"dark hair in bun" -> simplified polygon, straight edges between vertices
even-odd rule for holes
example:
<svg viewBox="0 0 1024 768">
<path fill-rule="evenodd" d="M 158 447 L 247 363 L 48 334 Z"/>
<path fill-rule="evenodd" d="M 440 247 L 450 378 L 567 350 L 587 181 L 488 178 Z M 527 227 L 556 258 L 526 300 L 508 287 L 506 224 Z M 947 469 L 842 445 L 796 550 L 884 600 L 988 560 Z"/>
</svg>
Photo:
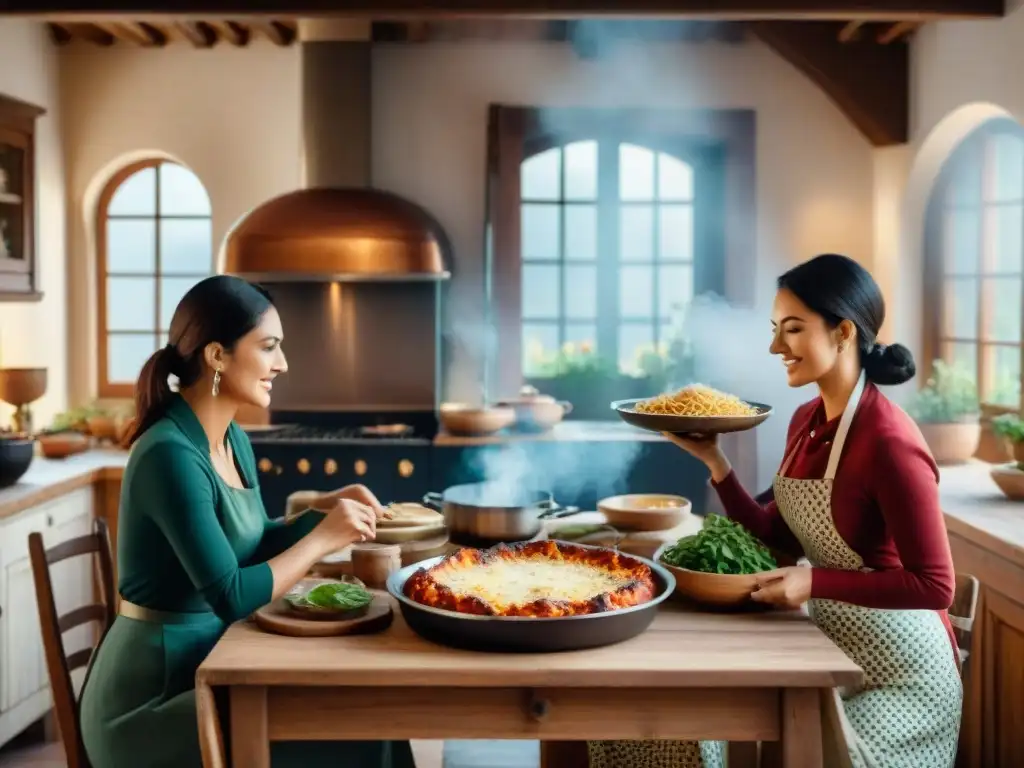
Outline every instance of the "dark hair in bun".
<svg viewBox="0 0 1024 768">
<path fill-rule="evenodd" d="M 878 385 L 896 385 L 911 380 L 916 373 L 916 366 L 911 353 L 905 346 L 898 344 L 886 345 L 877 343 L 876 339 L 885 317 L 885 306 L 881 291 L 869 272 L 849 257 L 836 254 L 821 254 L 791 269 L 778 278 L 778 289 L 785 288 L 795 295 L 810 309 L 823 317 L 830 327 L 837 327 L 842 320 L 849 320 L 856 328 L 861 363 L 867 378 Z"/>
</svg>

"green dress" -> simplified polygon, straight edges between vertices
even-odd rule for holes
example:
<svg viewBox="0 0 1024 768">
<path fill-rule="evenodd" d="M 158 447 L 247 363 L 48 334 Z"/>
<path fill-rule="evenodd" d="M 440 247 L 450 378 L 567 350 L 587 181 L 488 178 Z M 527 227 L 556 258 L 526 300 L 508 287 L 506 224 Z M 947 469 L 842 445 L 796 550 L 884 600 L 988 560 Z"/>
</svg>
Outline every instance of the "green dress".
<svg viewBox="0 0 1024 768">
<path fill-rule="evenodd" d="M 227 436 L 246 489 L 237 489 L 224 482 L 212 466 L 207 438 L 191 407 L 177 395 L 166 416 L 145 433 L 133 448 L 124 475 L 118 522 L 119 591 L 123 599 L 159 614 L 146 622 L 119 614 L 93 659 L 80 701 L 81 736 L 93 768 L 201 768 L 194 687 L 196 669 L 232 622 L 244 619 L 271 600 L 274 579 L 267 561 L 294 544 L 323 518 L 310 512 L 291 524 L 269 520 L 260 499 L 254 455 L 246 434 L 232 422 Z M 273 742 L 271 752 L 272 768 L 415 768 L 409 742 Z"/>
</svg>

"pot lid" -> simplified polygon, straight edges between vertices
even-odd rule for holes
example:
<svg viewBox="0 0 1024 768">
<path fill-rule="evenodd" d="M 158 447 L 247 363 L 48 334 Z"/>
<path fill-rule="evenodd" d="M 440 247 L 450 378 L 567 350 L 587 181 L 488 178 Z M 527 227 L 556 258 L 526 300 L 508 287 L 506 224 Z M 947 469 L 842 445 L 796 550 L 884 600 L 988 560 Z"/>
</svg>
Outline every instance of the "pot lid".
<svg viewBox="0 0 1024 768">
<path fill-rule="evenodd" d="M 448 248 L 441 228 L 427 212 L 409 200 L 381 190 L 360 187 L 344 188 L 321 187 L 294 191 L 275 198 L 254 209 L 229 232 L 223 248 L 224 271 L 247 279 L 266 282 L 297 281 L 382 281 L 443 280 L 451 277 L 445 259 Z"/>
<path fill-rule="evenodd" d="M 538 389 L 531 385 L 525 385 L 520 389 L 518 397 L 504 399 L 498 404 L 510 404 L 549 403 L 554 403 L 556 399 L 552 396 L 540 393 Z"/>
</svg>

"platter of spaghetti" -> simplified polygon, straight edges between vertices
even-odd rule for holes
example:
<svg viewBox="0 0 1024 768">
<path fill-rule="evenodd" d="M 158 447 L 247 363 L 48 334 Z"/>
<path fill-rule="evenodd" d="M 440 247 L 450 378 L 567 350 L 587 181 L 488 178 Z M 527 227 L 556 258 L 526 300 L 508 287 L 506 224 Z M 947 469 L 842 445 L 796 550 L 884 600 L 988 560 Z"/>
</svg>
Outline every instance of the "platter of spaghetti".
<svg viewBox="0 0 1024 768">
<path fill-rule="evenodd" d="M 626 423 L 649 431 L 682 435 L 712 435 L 749 430 L 764 422 L 772 413 L 772 407 L 766 404 L 743 400 L 738 397 L 696 382 L 674 392 L 661 394 L 654 397 L 614 401 L 611 406 Z"/>
</svg>

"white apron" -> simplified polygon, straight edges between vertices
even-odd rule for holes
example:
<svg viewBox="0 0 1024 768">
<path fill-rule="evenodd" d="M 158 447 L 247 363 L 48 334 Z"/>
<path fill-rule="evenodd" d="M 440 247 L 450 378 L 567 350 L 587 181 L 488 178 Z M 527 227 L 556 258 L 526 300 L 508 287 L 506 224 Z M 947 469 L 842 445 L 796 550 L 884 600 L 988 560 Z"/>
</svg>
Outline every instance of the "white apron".
<svg viewBox="0 0 1024 768">
<path fill-rule="evenodd" d="M 950 768 L 955 761 L 961 714 L 962 688 L 950 637 L 938 613 L 932 610 L 889 610 L 868 608 L 834 600 L 811 599 L 807 608 L 812 621 L 865 672 L 865 683 L 855 688 L 834 690 L 832 696 L 823 697 L 823 728 L 825 767 L 846 766 L 857 768 Z M 833 482 L 848 432 L 865 386 L 863 373 L 843 414 L 834 439 L 825 475 L 821 480 L 799 480 L 784 476 L 804 436 L 785 460 L 773 484 L 777 509 L 800 543 L 812 567 L 868 571 L 861 557 L 844 541 L 834 525 L 831 506 Z"/>
</svg>

